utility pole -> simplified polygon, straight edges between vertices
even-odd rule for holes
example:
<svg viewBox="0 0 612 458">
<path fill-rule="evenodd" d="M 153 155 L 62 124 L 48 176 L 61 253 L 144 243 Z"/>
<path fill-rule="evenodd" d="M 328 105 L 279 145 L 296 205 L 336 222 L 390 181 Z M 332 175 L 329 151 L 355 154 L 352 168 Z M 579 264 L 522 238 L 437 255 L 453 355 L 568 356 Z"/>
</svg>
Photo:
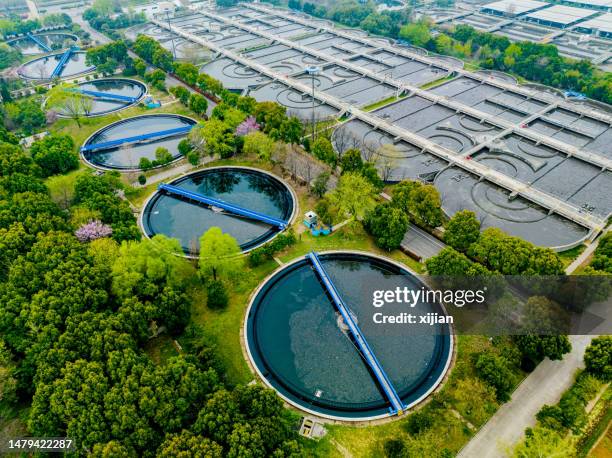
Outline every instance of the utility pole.
<svg viewBox="0 0 612 458">
<path fill-rule="evenodd" d="M 311 117 L 312 129 L 312 133 L 311 142 L 314 142 L 315 138 L 315 76 L 319 74 L 320 69 L 316 66 L 310 66 L 306 68 L 306 72 L 311 75 L 312 95 L 312 110 Z"/>
<path fill-rule="evenodd" d="M 169 31 L 171 35 L 171 39 L 173 55 L 173 57 L 176 61 L 177 56 L 176 55 L 176 51 L 174 41 L 174 35 L 171 28 L 170 14 L 169 10 L 166 10 L 166 14 L 168 25 Z"/>
</svg>

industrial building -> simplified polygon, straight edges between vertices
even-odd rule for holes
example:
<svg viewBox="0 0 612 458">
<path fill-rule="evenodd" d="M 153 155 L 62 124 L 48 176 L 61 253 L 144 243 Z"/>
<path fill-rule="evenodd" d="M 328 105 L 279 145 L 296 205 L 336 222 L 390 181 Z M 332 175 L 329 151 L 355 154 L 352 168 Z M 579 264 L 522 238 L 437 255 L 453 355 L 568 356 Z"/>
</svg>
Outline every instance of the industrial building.
<svg viewBox="0 0 612 458">
<path fill-rule="evenodd" d="M 581 23 L 575 29 L 581 32 L 595 35 L 600 37 L 607 38 L 612 38 L 612 13 L 606 13 L 606 14 L 599 16 Z M 612 43 L 610 43 L 610 47 L 612 48 Z"/>
<path fill-rule="evenodd" d="M 598 10 L 608 12 L 612 12 L 612 0 L 561 0 L 560 3 L 574 7 L 584 8 L 594 10 Z"/>
<path fill-rule="evenodd" d="M 540 10 L 549 6 L 549 3 L 535 0 L 502 0 L 484 5 L 481 9 L 481 12 L 498 16 L 511 17 L 515 17 Z"/>
<path fill-rule="evenodd" d="M 575 25 L 580 22 L 598 15 L 598 11 L 561 5 L 554 5 L 549 8 L 543 9 L 526 15 L 525 20 L 546 26 L 564 29 Z"/>
</svg>

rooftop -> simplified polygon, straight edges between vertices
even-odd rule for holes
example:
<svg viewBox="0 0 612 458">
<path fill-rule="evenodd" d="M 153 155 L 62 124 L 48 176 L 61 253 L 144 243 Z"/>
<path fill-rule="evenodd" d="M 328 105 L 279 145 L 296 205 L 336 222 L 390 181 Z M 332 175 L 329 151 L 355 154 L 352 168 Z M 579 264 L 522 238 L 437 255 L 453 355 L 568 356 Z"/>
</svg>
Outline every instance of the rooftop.
<svg viewBox="0 0 612 458">
<path fill-rule="evenodd" d="M 482 6 L 480 10 L 490 10 L 503 13 L 508 16 L 517 16 L 548 6 L 550 3 L 534 0 L 499 0 Z"/>
<path fill-rule="evenodd" d="M 612 13 L 607 13 L 600 16 L 586 21 L 579 24 L 579 27 L 585 29 L 596 29 L 602 32 L 612 33 Z"/>
<path fill-rule="evenodd" d="M 612 0 L 563 0 L 564 3 L 580 5 L 587 5 L 592 6 L 598 8 L 612 8 Z"/>
<path fill-rule="evenodd" d="M 540 22 L 560 24 L 566 26 L 574 24 L 580 21 L 591 17 L 599 13 L 596 11 L 587 9 L 570 7 L 571 6 L 553 5 L 555 6 L 527 14 L 526 17 L 533 20 Z"/>
</svg>

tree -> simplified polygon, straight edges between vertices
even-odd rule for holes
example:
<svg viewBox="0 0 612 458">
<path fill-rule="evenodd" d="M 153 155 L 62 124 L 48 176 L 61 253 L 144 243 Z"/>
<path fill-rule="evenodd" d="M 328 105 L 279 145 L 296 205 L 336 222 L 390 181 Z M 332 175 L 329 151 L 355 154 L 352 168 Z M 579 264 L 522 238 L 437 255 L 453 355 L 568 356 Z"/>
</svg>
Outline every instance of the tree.
<svg viewBox="0 0 612 458">
<path fill-rule="evenodd" d="M 35 176 L 41 174 L 41 170 L 34 162 L 31 157 L 22 150 L 20 146 L 2 142 L 0 142 L 0 177 L 7 177 L 16 173 L 21 173 Z"/>
<path fill-rule="evenodd" d="M 45 126 L 46 122 L 46 117 L 39 105 L 33 98 L 16 103 L 5 103 L 5 110 L 6 114 L 5 119 L 5 125 L 7 120 L 19 127 L 27 134 L 30 134 L 37 128 Z"/>
<path fill-rule="evenodd" d="M 229 297 L 226 289 L 222 281 L 217 280 L 213 280 L 207 283 L 207 306 L 212 309 L 223 309 L 227 307 L 229 301 Z"/>
<path fill-rule="evenodd" d="M 314 180 L 311 187 L 311 193 L 320 198 L 327 192 L 327 186 L 329 179 L 331 175 L 330 172 L 326 171 L 319 174 Z"/>
<path fill-rule="evenodd" d="M 604 381 L 609 382 L 612 378 L 612 336 L 607 335 L 594 338 L 585 351 L 584 360 L 588 372 Z"/>
<path fill-rule="evenodd" d="M 202 95 L 198 94 L 191 94 L 189 100 L 189 108 L 197 114 L 200 115 L 204 115 L 208 107 L 208 103 L 206 99 Z"/>
<path fill-rule="evenodd" d="M 164 71 L 158 68 L 150 72 L 147 72 L 144 76 L 145 81 L 149 83 L 154 87 L 162 91 L 165 91 L 165 87 L 164 82 L 165 84 L 166 75 Z"/>
<path fill-rule="evenodd" d="M 337 188 L 329 194 L 328 198 L 331 204 L 337 206 L 340 212 L 359 219 L 370 209 L 374 206 L 374 200 L 375 190 L 371 183 L 361 176 L 353 173 L 347 173 L 340 177 Z"/>
<path fill-rule="evenodd" d="M 230 277 L 236 274 L 242 265 L 242 259 L 239 257 L 241 250 L 237 242 L 231 235 L 222 232 L 220 228 L 216 227 L 211 227 L 208 231 L 204 233 L 200 239 L 200 249 L 199 266 L 200 274 L 205 278 L 212 275 L 213 280 L 217 280 L 218 276 L 226 277 Z"/>
<path fill-rule="evenodd" d="M 30 152 L 36 164 L 40 166 L 44 176 L 48 176 L 66 173 L 71 170 L 77 169 L 79 165 L 79 160 L 77 155 L 74 150 L 74 142 L 70 136 L 66 135 L 49 135 L 40 140 L 34 142 L 30 148 Z"/>
<path fill-rule="evenodd" d="M 190 97 L 191 93 L 190 94 L 189 90 L 182 86 L 175 86 L 171 88 L 170 87 L 169 92 L 177 98 L 183 105 L 188 106 L 190 101 Z"/>
<path fill-rule="evenodd" d="M 432 427 L 434 423 L 432 416 L 426 412 L 422 411 L 417 411 L 412 414 L 408 417 L 408 421 L 403 425 L 405 430 L 411 435 L 416 436 L 426 431 Z"/>
<path fill-rule="evenodd" d="M 134 296 L 145 299 L 149 299 L 160 294 L 166 285 L 180 291 L 193 274 L 190 265 L 181 260 L 182 249 L 178 240 L 168 238 L 159 234 L 150 239 L 145 239 L 139 242 L 132 241 L 124 243 L 120 246 L 118 256 L 112 267 L 112 289 L 115 295 L 120 298 L 128 298 Z"/>
<path fill-rule="evenodd" d="M 313 155 L 320 160 L 333 165 L 336 161 L 336 156 L 331 143 L 329 140 L 323 137 L 318 137 L 314 142 L 311 150 Z"/>
<path fill-rule="evenodd" d="M 537 247 L 530 243 L 517 237 L 510 236 L 497 228 L 487 228 L 481 234 L 477 242 L 473 243 L 469 250 L 469 255 L 492 270 L 496 270 L 505 275 L 560 275 L 564 273 L 564 266 L 558 255 L 548 248 Z"/>
<path fill-rule="evenodd" d="M 168 434 L 158 450 L 157 456 L 171 458 L 187 458 L 192 457 L 221 458 L 224 456 L 222 447 L 216 443 L 207 438 L 195 435 L 187 430 L 183 430 L 180 434 Z"/>
<path fill-rule="evenodd" d="M 254 131 L 244 136 L 243 151 L 247 154 L 252 155 L 256 155 L 265 160 L 270 160 L 273 151 L 276 143 L 272 139 L 262 132 Z"/>
<path fill-rule="evenodd" d="M 93 108 L 93 99 L 79 92 L 76 85 L 67 83 L 62 83 L 49 90 L 46 105 L 47 109 L 56 109 L 61 114 L 74 120 L 79 128 L 81 127 L 81 118 L 90 114 Z"/>
<path fill-rule="evenodd" d="M 15 49 L 4 43 L 0 43 L 0 71 L 10 67 L 19 60 L 19 52 Z"/>
<path fill-rule="evenodd" d="M 155 161 L 155 165 L 159 166 L 160 165 L 164 165 L 169 163 L 172 162 L 173 158 L 172 154 L 171 154 L 167 148 L 162 147 L 158 147 L 155 151 L 155 155 L 156 159 Z"/>
<path fill-rule="evenodd" d="M 417 221 L 429 227 L 436 227 L 442 224 L 443 213 L 442 213 L 439 193 L 433 185 L 422 185 L 411 192 L 410 197 L 410 202 L 411 212 Z"/>
<path fill-rule="evenodd" d="M 515 447 L 512 456 L 515 458 L 539 458 L 543 457 L 570 458 L 575 456 L 575 449 L 570 436 L 565 436 L 556 431 L 551 430 L 543 427 L 529 428 L 526 432 L 526 439 Z"/>
<path fill-rule="evenodd" d="M 294 144 L 299 144 L 303 131 L 303 127 L 301 121 L 297 117 L 293 116 L 283 121 L 280 128 L 281 136 L 282 140 L 287 143 Z"/>
<path fill-rule="evenodd" d="M 497 399 L 501 402 L 505 402 L 510 399 L 510 395 L 514 382 L 514 377 L 508 366 L 507 361 L 501 356 L 495 355 L 491 353 L 482 353 L 476 361 L 475 366 L 478 376 L 495 389 Z"/>
<path fill-rule="evenodd" d="M 447 244 L 460 251 L 466 251 L 473 243 L 477 241 L 480 234 L 480 223 L 474 212 L 467 210 L 463 210 L 456 213 L 448 222 L 444 235 L 444 239 Z"/>
<path fill-rule="evenodd" d="M 360 172 L 363 167 L 363 162 L 361 153 L 357 148 L 352 148 L 345 151 L 340 161 L 340 166 L 343 173 L 356 172 Z"/>
<path fill-rule="evenodd" d="M 189 139 L 194 148 L 204 153 L 211 155 L 217 154 L 222 158 L 230 157 L 235 151 L 236 140 L 231 127 L 222 121 L 217 119 L 211 119 L 204 123 L 204 127 L 192 129 L 189 135 Z"/>
<path fill-rule="evenodd" d="M 383 447 L 386 457 L 391 458 L 400 458 L 405 456 L 405 446 L 404 442 L 400 439 L 387 439 L 384 443 Z"/>
<path fill-rule="evenodd" d="M 75 231 L 75 235 L 79 241 L 86 242 L 98 239 L 104 237 L 109 237 L 112 233 L 112 228 L 109 226 L 104 224 L 99 221 L 94 220 L 80 227 Z"/>
<path fill-rule="evenodd" d="M 417 223 L 431 227 L 436 227 L 442 224 L 443 212 L 442 214 L 439 192 L 431 185 L 426 185 L 413 181 L 404 181 L 395 186 L 393 193 L 393 198 L 392 202 L 412 216 Z"/>
<path fill-rule="evenodd" d="M 419 22 L 407 24 L 401 27 L 399 34 L 400 37 L 408 41 L 415 46 L 419 47 L 423 47 L 431 38 L 429 27 L 428 23 L 424 21 Z"/>
<path fill-rule="evenodd" d="M 253 113 L 257 122 L 262 126 L 265 133 L 269 133 L 273 130 L 278 130 L 287 118 L 285 107 L 275 102 L 267 101 L 257 103 L 257 104 Z"/>
<path fill-rule="evenodd" d="M 260 127 L 253 116 L 248 116 L 244 121 L 237 126 L 236 131 L 236 136 L 244 136 L 254 131 L 259 131 Z"/>
<path fill-rule="evenodd" d="M 374 236 L 375 241 L 378 246 L 389 251 L 399 247 L 408 228 L 409 222 L 408 216 L 404 212 L 388 203 L 377 205 L 373 211 L 367 213 L 364 222 L 364 226 L 367 231 Z"/>
<path fill-rule="evenodd" d="M 174 68 L 174 73 L 180 78 L 185 81 L 188 85 L 192 86 L 196 85 L 199 76 L 199 72 L 198 68 L 194 65 L 190 63 L 175 63 Z"/>
</svg>

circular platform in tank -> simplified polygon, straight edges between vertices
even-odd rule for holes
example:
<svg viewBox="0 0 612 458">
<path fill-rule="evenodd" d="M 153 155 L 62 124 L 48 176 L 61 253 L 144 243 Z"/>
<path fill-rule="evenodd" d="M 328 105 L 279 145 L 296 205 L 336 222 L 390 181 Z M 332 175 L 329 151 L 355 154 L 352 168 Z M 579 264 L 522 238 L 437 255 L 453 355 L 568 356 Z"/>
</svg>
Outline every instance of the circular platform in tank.
<svg viewBox="0 0 612 458">
<path fill-rule="evenodd" d="M 245 337 L 248 356 L 258 375 L 286 401 L 298 409 L 324 418 L 345 421 L 363 421 L 389 417 L 391 404 L 380 384 L 361 354 L 344 321 L 329 298 L 309 260 L 301 258 L 275 271 L 256 291 L 246 314 Z M 318 255 L 320 261 L 343 300 L 405 407 L 410 408 L 425 399 L 440 384 L 451 363 L 453 342 L 449 324 L 427 326 L 376 324 L 373 318 L 375 311 L 372 300 L 372 290 L 394 290 L 398 288 L 420 289 L 425 286 L 404 267 L 390 260 L 364 253 L 346 252 L 331 252 Z M 386 305 L 395 312 L 408 311 L 414 314 L 445 313 L 439 304 L 417 303 L 413 309 L 403 304 Z"/>
<path fill-rule="evenodd" d="M 199 237 L 212 227 L 218 227 L 235 238 L 243 251 L 251 250 L 275 237 L 282 230 L 269 224 L 230 214 L 208 206 L 179 198 L 158 190 L 146 203 L 141 216 L 141 227 L 146 236 L 151 237 L 157 234 L 162 234 L 179 240 L 186 255 L 199 256 Z M 291 188 L 280 179 L 264 171 L 243 167 L 227 167 L 209 168 L 186 175 L 175 180 L 169 184 L 185 190 L 243 207 L 262 214 L 290 222 L 294 217 L 297 200 Z"/>
<path fill-rule="evenodd" d="M 96 94 L 90 96 L 91 100 L 91 106 L 87 108 L 87 112 L 80 113 L 84 116 L 90 117 L 101 116 L 128 108 L 138 103 L 146 93 L 147 89 L 145 84 L 136 80 L 124 78 L 107 78 L 81 83 L 76 86 L 78 90 L 95 92 Z M 58 115 L 65 116 L 69 115 L 58 109 Z M 113 96 L 127 97 L 134 100 L 127 100 Z"/>
<path fill-rule="evenodd" d="M 93 134 L 86 140 L 81 149 L 81 154 L 84 160 L 94 167 L 111 170 L 128 171 L 139 170 L 141 158 L 146 158 L 153 162 L 156 158 L 155 153 L 159 147 L 167 148 L 174 160 L 182 156 L 177 148 L 181 140 L 186 137 L 187 133 L 181 133 L 153 138 L 140 142 L 129 142 L 118 146 L 102 147 L 106 142 L 135 137 L 196 125 L 196 120 L 181 115 L 171 114 L 151 114 L 128 118 L 112 123 L 102 128 Z M 102 148 L 84 152 L 82 148 L 94 148 L 99 143 Z"/>
<path fill-rule="evenodd" d="M 25 36 L 13 39 L 6 42 L 6 44 L 16 49 L 24 56 L 32 56 L 42 54 L 49 52 L 38 43 L 39 41 L 50 49 L 55 50 L 68 47 L 69 46 L 64 46 L 69 42 L 71 46 L 77 42 L 78 38 L 76 35 L 64 32 L 48 32 L 44 33 L 36 33 L 32 35 L 36 38 L 35 39 Z"/>
<path fill-rule="evenodd" d="M 52 75 L 54 70 L 60 62 L 64 54 L 63 52 L 61 52 L 37 58 L 22 65 L 18 70 L 18 74 L 24 79 L 40 81 L 48 81 L 52 79 Z M 59 75 L 59 78 L 67 78 L 74 77 L 91 71 L 96 68 L 86 64 L 86 53 L 82 51 L 78 51 L 71 54 Z"/>
</svg>

